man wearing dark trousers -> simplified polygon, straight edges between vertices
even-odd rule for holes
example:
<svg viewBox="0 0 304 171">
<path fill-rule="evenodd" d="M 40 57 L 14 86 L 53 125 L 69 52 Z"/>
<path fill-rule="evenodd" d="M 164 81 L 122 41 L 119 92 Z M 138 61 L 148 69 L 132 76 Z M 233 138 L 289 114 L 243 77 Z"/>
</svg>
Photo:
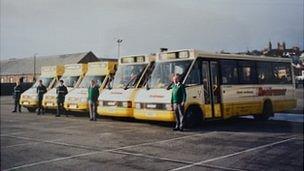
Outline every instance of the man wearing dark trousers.
<svg viewBox="0 0 304 171">
<path fill-rule="evenodd" d="M 20 100 L 21 95 L 23 91 L 22 87 L 19 80 L 18 82 L 17 80 L 16 85 L 14 88 L 13 92 L 14 106 L 14 110 L 11 112 L 17 112 L 17 108 L 20 113 L 21 111 L 21 106 L 19 102 Z"/>
<path fill-rule="evenodd" d="M 183 131 L 184 125 L 184 106 L 186 99 L 186 92 L 185 87 L 180 81 L 180 76 L 179 74 L 175 74 L 173 77 L 173 84 L 172 89 L 171 102 L 175 115 L 176 120 L 176 124 L 173 130 L 176 131 L 178 130 Z"/>
<path fill-rule="evenodd" d="M 60 114 L 63 113 L 67 116 L 68 116 L 64 109 L 64 104 L 65 96 L 68 92 L 67 88 L 63 83 L 65 82 L 62 80 L 60 80 L 59 85 L 56 89 L 57 99 L 57 112 L 56 117 L 60 117 Z"/>
<path fill-rule="evenodd" d="M 99 86 L 97 85 L 95 80 L 91 80 L 91 84 L 88 89 L 88 101 L 89 107 L 90 121 L 96 121 L 96 112 L 97 104 L 99 93 Z"/>
<path fill-rule="evenodd" d="M 47 91 L 47 89 L 43 84 L 42 80 L 39 80 L 37 88 L 38 102 L 38 108 L 37 115 L 44 114 L 45 112 L 43 107 L 42 104 L 43 97 L 44 95 Z"/>
</svg>

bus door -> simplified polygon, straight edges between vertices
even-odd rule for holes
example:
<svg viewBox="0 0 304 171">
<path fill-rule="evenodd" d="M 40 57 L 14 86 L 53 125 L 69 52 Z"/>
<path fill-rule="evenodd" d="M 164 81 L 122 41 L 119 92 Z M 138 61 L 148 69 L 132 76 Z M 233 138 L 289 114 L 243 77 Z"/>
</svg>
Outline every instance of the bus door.
<svg viewBox="0 0 304 171">
<path fill-rule="evenodd" d="M 207 60 L 209 61 L 204 60 L 203 62 L 202 60 L 202 69 L 203 67 L 202 74 L 203 79 L 204 97 L 204 106 L 205 112 L 204 114 L 206 119 L 211 118 L 217 118 L 222 117 L 221 106 L 220 88 L 219 79 L 219 66 L 217 61 Z"/>
</svg>

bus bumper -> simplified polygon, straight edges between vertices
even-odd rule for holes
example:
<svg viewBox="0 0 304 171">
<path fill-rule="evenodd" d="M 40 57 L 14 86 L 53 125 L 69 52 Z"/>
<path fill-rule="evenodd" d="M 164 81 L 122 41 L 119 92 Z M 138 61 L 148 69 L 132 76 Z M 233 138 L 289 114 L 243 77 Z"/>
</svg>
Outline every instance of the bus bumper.
<svg viewBox="0 0 304 171">
<path fill-rule="evenodd" d="M 89 111 L 88 107 L 88 103 L 73 103 L 65 102 L 64 104 L 64 108 L 68 111 L 84 112 L 85 112 Z"/>
<path fill-rule="evenodd" d="M 171 122 L 175 121 L 175 116 L 173 111 L 165 110 L 160 110 L 142 109 L 134 109 L 134 116 L 136 119 L 145 120 L 160 121 Z"/>
<path fill-rule="evenodd" d="M 27 108 L 30 107 L 30 108 L 34 107 L 38 107 L 38 101 L 34 100 L 20 100 L 20 105 Z"/>
<path fill-rule="evenodd" d="M 102 116 L 106 116 L 123 117 L 133 117 L 133 108 L 128 108 L 118 107 L 114 106 L 116 107 L 110 107 L 98 106 L 97 109 L 97 113 Z"/>
<path fill-rule="evenodd" d="M 45 100 L 45 102 L 44 100 L 42 104 L 44 108 L 49 109 L 57 109 L 57 101 L 53 101 Z"/>
</svg>

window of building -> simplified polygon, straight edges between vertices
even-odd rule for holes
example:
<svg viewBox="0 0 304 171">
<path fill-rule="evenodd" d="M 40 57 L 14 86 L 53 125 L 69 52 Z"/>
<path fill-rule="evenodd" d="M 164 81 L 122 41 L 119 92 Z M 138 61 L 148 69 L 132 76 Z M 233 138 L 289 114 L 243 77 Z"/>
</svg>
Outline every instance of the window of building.
<svg viewBox="0 0 304 171">
<path fill-rule="evenodd" d="M 225 84 L 237 84 L 238 82 L 238 73 L 237 62 L 232 60 L 221 60 L 220 63 L 221 67 L 222 83 Z"/>
<path fill-rule="evenodd" d="M 257 71 L 258 83 L 261 84 L 271 84 L 273 80 L 272 68 L 271 63 L 267 62 L 258 62 L 257 65 Z"/>
<path fill-rule="evenodd" d="M 274 83 L 279 84 L 290 84 L 292 83 L 291 72 L 291 68 L 290 64 L 286 63 L 273 63 L 272 68 L 273 69 Z"/>
<path fill-rule="evenodd" d="M 256 73 L 255 62 L 249 61 L 240 61 L 238 62 L 239 66 L 239 80 L 241 84 L 253 84 L 257 83 L 257 77 Z"/>
</svg>

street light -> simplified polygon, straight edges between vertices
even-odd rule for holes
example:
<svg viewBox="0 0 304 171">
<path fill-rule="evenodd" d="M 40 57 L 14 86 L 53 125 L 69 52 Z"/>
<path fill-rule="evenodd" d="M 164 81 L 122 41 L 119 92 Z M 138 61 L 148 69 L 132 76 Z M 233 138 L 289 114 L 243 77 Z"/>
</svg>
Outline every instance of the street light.
<svg viewBox="0 0 304 171">
<path fill-rule="evenodd" d="M 120 56 L 120 44 L 124 41 L 122 39 L 118 39 L 117 42 L 117 46 L 118 50 L 117 48 L 118 55 L 118 59 Z"/>
<path fill-rule="evenodd" d="M 32 56 L 34 56 L 34 66 L 33 79 L 34 83 L 36 80 L 36 55 L 37 57 L 38 53 L 36 53 Z"/>
</svg>

